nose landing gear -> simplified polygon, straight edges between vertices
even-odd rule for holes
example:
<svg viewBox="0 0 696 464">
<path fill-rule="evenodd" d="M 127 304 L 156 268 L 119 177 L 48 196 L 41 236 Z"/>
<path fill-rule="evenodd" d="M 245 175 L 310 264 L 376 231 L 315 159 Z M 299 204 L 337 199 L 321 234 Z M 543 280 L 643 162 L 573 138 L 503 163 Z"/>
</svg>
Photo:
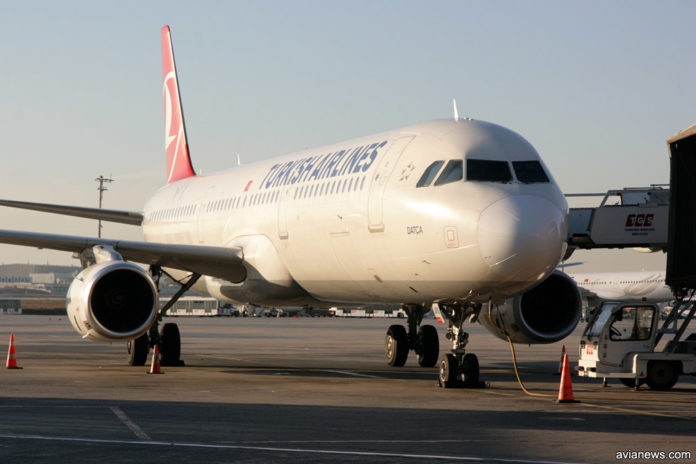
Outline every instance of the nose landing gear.
<svg viewBox="0 0 696 464">
<path fill-rule="evenodd" d="M 480 381 L 479 377 L 480 371 L 477 357 L 472 353 L 466 353 L 465 348 L 468 341 L 468 333 L 463 330 L 463 325 L 468 317 L 478 312 L 480 305 L 449 305 L 439 304 L 440 312 L 448 319 L 448 331 L 446 336 L 453 343 L 451 352 L 444 355 L 440 360 L 438 382 L 441 387 L 446 388 L 464 387 L 469 388 L 485 388 L 485 383 Z"/>
<path fill-rule="evenodd" d="M 437 330 L 431 325 L 420 326 L 426 310 L 424 306 L 412 304 L 401 307 L 407 313 L 408 333 L 402 325 L 393 325 L 389 327 L 385 340 L 385 356 L 389 365 L 393 367 L 400 367 L 405 364 L 410 350 L 415 351 L 418 356 L 418 364 L 423 367 L 433 367 L 437 362 L 439 351 L 439 341 Z"/>
</svg>

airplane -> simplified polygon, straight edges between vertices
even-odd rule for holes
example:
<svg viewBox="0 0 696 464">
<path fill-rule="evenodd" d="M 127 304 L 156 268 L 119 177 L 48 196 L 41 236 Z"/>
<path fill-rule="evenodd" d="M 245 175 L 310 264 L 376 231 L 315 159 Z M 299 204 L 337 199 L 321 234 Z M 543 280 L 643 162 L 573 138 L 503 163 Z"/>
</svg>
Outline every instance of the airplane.
<svg viewBox="0 0 696 464">
<path fill-rule="evenodd" d="M 169 26 L 161 28 L 166 165 L 166 183 L 148 199 L 141 212 L 1 200 L 1 205 L 142 226 L 143 242 L 20 231 L 0 230 L 0 243 L 68 251 L 79 257 L 83 268 L 68 290 L 66 305 L 70 322 L 82 337 L 105 342 L 126 341 L 131 365 L 144 365 L 150 348 L 159 344 L 163 364 L 180 364 L 180 334 L 175 323 L 160 325 L 163 313 L 189 288 L 226 302 L 264 306 L 347 307 L 372 303 L 400 303 L 407 314 L 407 326 L 391 325 L 385 338 L 385 355 L 390 366 L 404 366 L 410 350 L 416 352 L 420 366 L 432 367 L 438 363 L 439 343 L 435 327 L 421 324 L 424 314 L 435 306 L 447 319 L 452 351 L 439 360 L 439 383 L 444 387 L 479 384 L 479 365 L 475 354 L 466 352 L 465 322 L 477 320 L 499 338 L 519 343 L 549 343 L 564 338 L 575 328 L 581 313 L 581 298 L 574 280 L 555 269 L 565 252 L 568 223 L 566 199 L 536 150 L 522 136 L 497 124 L 464 118 L 430 121 L 240 166 L 214 175 L 197 176 L 190 157 Z M 162 275 L 172 276 L 182 287 L 166 305 L 158 307 L 158 281 Z"/>
<path fill-rule="evenodd" d="M 665 271 L 651 271 L 598 272 L 577 273 L 568 275 L 577 283 L 583 297 L 587 302 L 587 306 L 584 319 L 589 320 L 591 312 L 597 308 L 605 301 L 665 303 L 675 299 L 673 292 L 665 282 Z"/>
<path fill-rule="evenodd" d="M 675 298 L 671 290 L 665 283 L 665 271 L 627 271 L 623 272 L 595 272 L 572 274 L 568 274 L 586 294 L 590 299 L 620 301 L 639 301 L 657 303 L 667 302 Z"/>
</svg>

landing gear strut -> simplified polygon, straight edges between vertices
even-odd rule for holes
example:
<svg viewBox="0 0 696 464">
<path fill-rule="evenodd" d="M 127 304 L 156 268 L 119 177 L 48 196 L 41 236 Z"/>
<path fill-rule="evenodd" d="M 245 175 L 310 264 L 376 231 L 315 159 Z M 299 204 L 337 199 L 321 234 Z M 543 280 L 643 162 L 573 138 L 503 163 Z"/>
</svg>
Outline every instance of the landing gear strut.
<svg viewBox="0 0 696 464">
<path fill-rule="evenodd" d="M 444 388 L 464 387 L 471 388 L 480 388 L 486 385 L 479 378 L 480 371 L 477 357 L 472 353 L 466 353 L 465 348 L 468 341 L 468 333 L 463 330 L 463 325 L 468 317 L 478 312 L 480 305 L 449 305 L 439 304 L 440 312 L 448 319 L 447 339 L 452 340 L 452 351 L 444 355 L 440 360 L 438 381 L 440 386 Z"/>
<path fill-rule="evenodd" d="M 188 290 L 192 287 L 201 275 L 194 272 L 185 283 L 181 283 L 181 288 L 170 299 L 165 305 L 160 308 L 153 324 L 148 332 L 135 339 L 129 340 L 127 344 L 128 360 L 131 366 L 144 366 L 150 348 L 158 345 L 161 357 L 160 364 L 164 366 L 180 366 L 185 364 L 180 358 L 181 351 L 180 334 L 177 324 L 173 323 L 165 323 L 160 332 L 159 324 L 167 310 Z M 166 274 L 159 265 L 151 265 L 150 270 L 158 292 L 161 275 Z"/>
<path fill-rule="evenodd" d="M 409 350 L 414 350 L 418 356 L 418 364 L 423 367 L 432 367 L 436 364 L 439 352 L 439 341 L 437 331 L 432 325 L 421 326 L 422 319 L 426 311 L 425 307 L 418 305 L 405 305 L 401 308 L 406 312 L 408 319 L 408 333 L 402 325 L 393 325 L 389 327 L 385 340 L 385 355 L 389 366 L 400 367 L 404 365 L 408 357 Z"/>
</svg>

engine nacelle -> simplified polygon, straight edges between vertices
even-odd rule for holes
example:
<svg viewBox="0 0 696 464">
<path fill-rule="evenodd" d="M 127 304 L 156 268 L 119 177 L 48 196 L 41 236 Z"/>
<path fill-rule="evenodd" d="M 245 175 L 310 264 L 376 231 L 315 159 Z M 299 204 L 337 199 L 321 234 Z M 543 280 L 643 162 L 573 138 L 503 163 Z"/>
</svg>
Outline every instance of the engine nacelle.
<svg viewBox="0 0 696 464">
<path fill-rule="evenodd" d="M 515 343 L 536 344 L 551 343 L 563 339 L 574 330 L 580 318 L 582 309 L 582 299 L 576 284 L 570 277 L 559 271 L 555 271 L 545 280 L 535 287 L 522 294 L 509 299 L 502 305 L 493 305 L 490 309 L 486 304 L 481 310 L 478 317 L 479 322 L 492 333 L 505 341 L 505 335 L 499 330 L 503 328 Z"/>
<path fill-rule="evenodd" d="M 110 261 L 90 266 L 82 270 L 71 284 L 66 297 L 67 313 L 72 325 L 84 338 L 107 342 L 137 338 L 150 328 L 157 314 L 159 302 L 157 289 L 150 275 L 137 265 L 123 261 Z"/>
</svg>

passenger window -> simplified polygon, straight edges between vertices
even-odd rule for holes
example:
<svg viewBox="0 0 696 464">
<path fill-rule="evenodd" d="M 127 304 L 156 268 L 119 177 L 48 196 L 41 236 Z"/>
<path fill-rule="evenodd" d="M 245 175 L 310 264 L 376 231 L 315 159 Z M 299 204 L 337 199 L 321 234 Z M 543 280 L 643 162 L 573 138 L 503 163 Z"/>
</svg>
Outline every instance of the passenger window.
<svg viewBox="0 0 696 464">
<path fill-rule="evenodd" d="M 473 159 L 467 159 L 467 173 L 466 177 L 468 181 L 482 181 L 506 183 L 512 181 L 512 176 L 509 165 L 507 161 L 500 161 Z"/>
<path fill-rule="evenodd" d="M 539 161 L 515 161 L 512 163 L 517 179 L 523 183 L 546 183 L 550 182 L 548 177 Z"/>
<path fill-rule="evenodd" d="M 463 176 L 463 160 L 450 160 L 447 164 L 438 178 L 433 185 L 437 186 L 444 185 L 450 183 L 462 180 Z"/>
<path fill-rule="evenodd" d="M 444 161 L 440 160 L 434 162 L 429 166 L 428 166 L 419 180 L 416 186 L 417 188 L 429 186 L 435 178 L 440 169 L 444 163 Z"/>
</svg>

